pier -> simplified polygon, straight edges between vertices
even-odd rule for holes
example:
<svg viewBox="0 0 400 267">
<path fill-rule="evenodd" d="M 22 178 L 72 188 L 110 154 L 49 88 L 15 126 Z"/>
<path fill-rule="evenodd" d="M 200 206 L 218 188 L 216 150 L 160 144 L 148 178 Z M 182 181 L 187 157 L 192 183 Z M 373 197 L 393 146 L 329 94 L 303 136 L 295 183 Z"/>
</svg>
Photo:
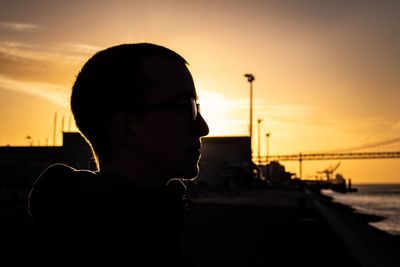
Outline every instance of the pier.
<svg viewBox="0 0 400 267">
<path fill-rule="evenodd" d="M 224 266 L 236 267 L 243 266 L 302 266 L 307 267 L 322 266 L 333 267 L 342 266 L 363 267 L 390 267 L 399 266 L 400 262 L 397 256 L 400 246 L 399 240 L 368 225 L 366 221 L 342 206 L 337 206 L 324 197 L 302 192 L 295 192 L 271 190 L 267 191 L 251 191 L 222 195 L 211 195 L 193 199 L 194 203 L 191 212 L 187 215 L 186 236 L 186 244 L 188 249 L 198 262 L 200 266 L 217 267 Z"/>
</svg>

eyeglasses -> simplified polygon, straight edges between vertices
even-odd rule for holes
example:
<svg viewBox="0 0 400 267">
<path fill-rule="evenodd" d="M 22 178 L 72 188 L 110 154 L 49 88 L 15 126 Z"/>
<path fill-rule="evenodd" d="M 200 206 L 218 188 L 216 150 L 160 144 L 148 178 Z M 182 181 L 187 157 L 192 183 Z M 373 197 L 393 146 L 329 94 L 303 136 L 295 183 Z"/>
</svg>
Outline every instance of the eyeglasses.
<svg viewBox="0 0 400 267">
<path fill-rule="evenodd" d="M 190 100 L 173 101 L 167 102 L 162 102 L 147 104 L 141 106 L 135 109 L 138 110 L 154 109 L 159 108 L 174 108 L 185 107 L 185 106 L 191 109 L 192 117 L 193 121 L 196 121 L 197 117 L 200 112 L 200 104 L 198 103 L 197 102 L 195 98 L 191 98 Z"/>
</svg>

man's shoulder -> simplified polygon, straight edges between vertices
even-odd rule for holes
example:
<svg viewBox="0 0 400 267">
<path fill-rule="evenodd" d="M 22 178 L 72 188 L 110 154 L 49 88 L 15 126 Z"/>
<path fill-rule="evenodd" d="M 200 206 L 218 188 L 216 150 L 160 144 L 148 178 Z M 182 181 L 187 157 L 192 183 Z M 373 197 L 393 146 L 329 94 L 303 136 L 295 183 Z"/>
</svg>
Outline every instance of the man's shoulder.
<svg viewBox="0 0 400 267">
<path fill-rule="evenodd" d="M 82 203 L 89 199 L 92 194 L 94 189 L 98 186 L 99 182 L 96 173 L 88 170 L 78 170 L 64 164 L 59 163 L 49 166 L 43 171 L 34 184 L 29 195 L 29 211 L 32 217 L 59 215 L 65 214 L 65 216 L 69 216 L 78 210 L 82 207 Z"/>
</svg>

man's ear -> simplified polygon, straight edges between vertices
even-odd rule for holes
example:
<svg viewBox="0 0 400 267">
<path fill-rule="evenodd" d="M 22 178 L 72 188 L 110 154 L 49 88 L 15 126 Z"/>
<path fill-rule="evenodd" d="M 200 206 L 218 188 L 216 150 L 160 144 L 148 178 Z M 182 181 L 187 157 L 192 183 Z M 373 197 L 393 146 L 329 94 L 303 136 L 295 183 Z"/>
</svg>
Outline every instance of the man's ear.
<svg viewBox="0 0 400 267">
<path fill-rule="evenodd" d="M 114 142 L 125 146 L 134 147 L 138 147 L 140 143 L 138 136 L 137 126 L 133 118 L 129 114 L 123 113 L 118 113 L 113 117 L 111 125 L 111 135 Z"/>
</svg>

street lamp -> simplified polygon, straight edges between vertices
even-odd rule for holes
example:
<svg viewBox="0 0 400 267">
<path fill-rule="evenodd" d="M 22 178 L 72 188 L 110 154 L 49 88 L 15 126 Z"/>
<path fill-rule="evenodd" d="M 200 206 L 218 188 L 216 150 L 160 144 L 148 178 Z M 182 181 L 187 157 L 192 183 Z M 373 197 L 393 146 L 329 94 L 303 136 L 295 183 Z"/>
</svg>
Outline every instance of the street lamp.
<svg viewBox="0 0 400 267">
<path fill-rule="evenodd" d="M 29 135 L 24 139 L 27 139 L 29 144 L 31 145 L 29 146 L 33 146 L 33 140 L 31 136 Z"/>
<path fill-rule="evenodd" d="M 245 76 L 250 84 L 250 121 L 249 130 L 250 142 L 250 146 L 251 156 L 252 154 L 252 102 L 253 88 L 252 83 L 255 79 L 254 75 L 252 74 L 247 73 L 243 76 Z"/>
<path fill-rule="evenodd" d="M 262 121 L 262 119 L 257 119 L 258 127 L 258 162 L 260 166 L 261 164 L 261 153 L 260 149 L 261 151 L 260 144 L 260 125 Z"/>
<path fill-rule="evenodd" d="M 271 134 L 269 133 L 267 133 L 266 136 L 266 161 L 267 165 L 269 161 L 269 138 Z"/>
</svg>

